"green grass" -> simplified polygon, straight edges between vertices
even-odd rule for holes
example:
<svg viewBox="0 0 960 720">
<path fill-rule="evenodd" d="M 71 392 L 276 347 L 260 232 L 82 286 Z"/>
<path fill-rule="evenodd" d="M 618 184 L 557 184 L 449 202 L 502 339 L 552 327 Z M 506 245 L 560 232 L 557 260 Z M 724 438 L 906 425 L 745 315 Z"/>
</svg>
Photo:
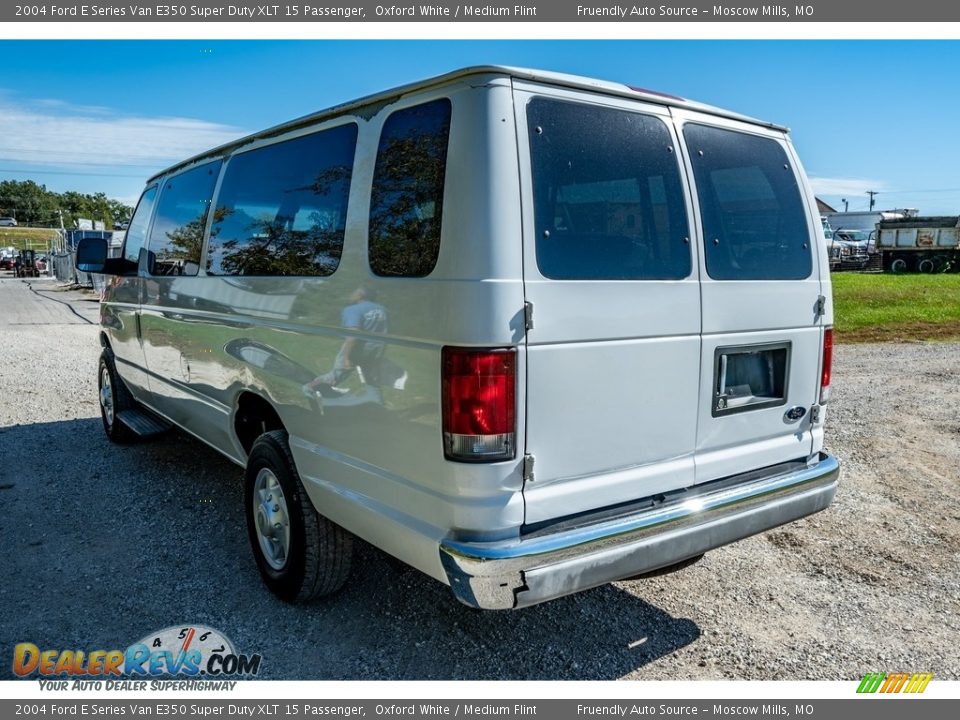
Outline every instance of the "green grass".
<svg viewBox="0 0 960 720">
<path fill-rule="evenodd" d="M 960 274 L 936 274 L 932 275 L 839 273 L 832 276 L 836 340 L 840 342 L 906 341 L 917 340 L 960 340 Z"/>
<path fill-rule="evenodd" d="M 48 250 L 50 242 L 57 236 L 57 230 L 53 229 L 40 228 L 4 227 L 0 230 L 0 247 L 14 246 L 17 250 L 28 249 L 33 249 L 39 252 Z"/>
</svg>

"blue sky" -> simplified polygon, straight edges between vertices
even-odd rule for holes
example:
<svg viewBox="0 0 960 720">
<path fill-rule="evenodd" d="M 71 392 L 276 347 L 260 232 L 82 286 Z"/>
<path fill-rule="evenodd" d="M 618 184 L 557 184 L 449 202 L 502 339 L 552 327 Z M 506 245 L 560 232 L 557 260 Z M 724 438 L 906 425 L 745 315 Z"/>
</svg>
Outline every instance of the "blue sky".
<svg viewBox="0 0 960 720">
<path fill-rule="evenodd" d="M 237 136 L 373 92 L 473 64 L 509 64 L 586 75 L 676 94 L 790 126 L 796 147 L 819 196 L 842 209 L 840 198 L 848 198 L 850 211 L 868 208 L 867 190 L 878 190 L 878 208 L 917 207 L 925 214 L 960 214 L 960 143 L 955 139 L 960 122 L 960 94 L 956 89 L 960 41 L 449 41 L 51 41 L 0 41 L 0 179 L 34 179 L 55 191 L 100 192 L 133 203 L 148 175 L 177 160 Z"/>
</svg>

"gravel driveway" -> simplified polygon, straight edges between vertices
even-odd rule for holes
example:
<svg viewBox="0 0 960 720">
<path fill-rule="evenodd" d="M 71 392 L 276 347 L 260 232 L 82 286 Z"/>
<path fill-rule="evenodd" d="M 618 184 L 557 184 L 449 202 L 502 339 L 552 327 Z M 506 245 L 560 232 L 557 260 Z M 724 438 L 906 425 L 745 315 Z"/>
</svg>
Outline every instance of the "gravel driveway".
<svg viewBox="0 0 960 720">
<path fill-rule="evenodd" d="M 263 654 L 261 677 L 276 679 L 854 679 L 869 671 L 931 671 L 940 679 L 960 679 L 960 488 L 960 344 L 899 344 L 838 346 L 835 360 L 834 397 L 828 412 L 828 445 L 844 465 L 835 505 L 820 515 L 710 553 L 700 563 L 673 575 L 645 581 L 622 582 L 519 612 L 480 613 L 457 604 L 445 587 L 363 546 L 350 584 L 336 597 L 304 607 L 285 606 L 263 589 L 248 548 L 242 511 L 240 470 L 198 442 L 178 434 L 129 448 L 111 445 L 102 433 L 96 400 L 96 303 L 79 292 L 58 292 L 51 281 L 24 282 L 0 278 L 0 575 L 0 678 L 10 678 L 13 644 L 28 641 L 47 648 L 115 649 L 171 624 L 200 623 L 220 629 L 242 652 Z"/>
</svg>

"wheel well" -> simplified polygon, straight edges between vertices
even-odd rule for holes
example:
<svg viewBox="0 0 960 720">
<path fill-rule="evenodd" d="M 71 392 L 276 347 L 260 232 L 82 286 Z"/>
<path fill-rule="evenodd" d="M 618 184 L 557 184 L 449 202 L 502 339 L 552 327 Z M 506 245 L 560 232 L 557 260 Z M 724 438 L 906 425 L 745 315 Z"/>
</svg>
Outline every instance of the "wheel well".
<svg viewBox="0 0 960 720">
<path fill-rule="evenodd" d="M 234 428 L 238 439 L 245 452 L 249 454 L 253 444 L 260 435 L 266 432 L 285 429 L 279 416 L 271 404 L 260 396 L 249 392 L 244 392 L 239 397 L 236 412 L 234 418 Z"/>
</svg>

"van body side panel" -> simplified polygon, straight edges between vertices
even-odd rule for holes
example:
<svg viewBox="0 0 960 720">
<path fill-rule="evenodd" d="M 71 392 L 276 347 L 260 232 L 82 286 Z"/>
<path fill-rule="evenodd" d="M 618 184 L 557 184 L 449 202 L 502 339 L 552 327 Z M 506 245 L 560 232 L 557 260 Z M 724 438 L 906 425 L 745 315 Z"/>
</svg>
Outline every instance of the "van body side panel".
<svg viewBox="0 0 960 720">
<path fill-rule="evenodd" d="M 293 343 L 292 331 L 283 332 L 303 281 L 290 279 L 278 290 L 277 280 L 264 278 L 224 278 L 208 277 L 150 278 L 146 282 L 157 284 L 157 291 L 147 294 L 154 302 L 143 306 L 145 347 L 153 384 L 158 388 L 154 404 L 159 412 L 231 457 L 243 458 L 245 454 L 234 436 L 233 419 L 238 396 L 245 391 L 259 395 L 275 406 L 302 401 L 306 405 L 300 386 L 310 375 L 305 368 L 297 372 L 297 362 L 287 350 Z M 300 343 L 307 352 L 312 343 Z"/>
<path fill-rule="evenodd" d="M 696 482 L 702 483 L 747 470 L 808 457 L 813 453 L 812 406 L 818 402 L 822 323 L 817 305 L 821 292 L 819 243 L 822 234 L 810 218 L 806 186 L 784 133 L 675 109 L 689 173 L 695 187 L 698 242 L 701 248 L 702 329 L 703 339 L 699 378 L 700 390 L 696 447 Z"/>
<path fill-rule="evenodd" d="M 110 278 L 103 293 L 101 305 L 101 326 L 105 329 L 115 358 L 117 370 L 135 399 L 141 402 L 148 402 L 152 397 L 148 373 L 145 368 L 145 359 L 140 322 L 140 314 L 144 291 L 144 268 L 140 266 L 145 257 L 142 249 L 152 222 L 157 190 L 157 185 L 146 187 L 137 204 L 123 244 L 123 255 L 130 261 L 130 269 L 127 274 Z"/>
<path fill-rule="evenodd" d="M 533 304 L 533 328 L 528 332 L 527 452 L 534 457 L 534 478 L 525 485 L 526 523 L 535 523 L 693 485 L 700 353 L 700 287 L 686 223 L 690 210 L 668 111 L 659 106 L 517 82 L 515 86 L 524 212 L 524 273 L 527 300 Z M 613 243 L 631 264 L 646 241 L 651 256 L 629 272 L 658 274 L 655 253 L 680 253 L 687 258 L 683 277 L 628 279 L 590 277 L 599 273 L 619 274 L 616 267 L 594 268 Z M 599 148 L 581 146 L 577 131 L 568 129 L 581 111 L 612 127 L 585 128 L 581 135 L 599 138 Z M 624 149 L 620 139 L 630 137 L 633 124 L 651 143 L 643 152 Z M 568 267 L 546 268 L 555 249 L 573 256 Z M 535 218 L 537 202 L 555 203 L 543 218 Z M 608 167 L 593 169 L 585 165 L 601 155 Z M 671 208 L 664 197 L 671 186 L 677 199 Z M 545 157 L 538 177 L 536 166 L 538 151 Z M 557 112 L 571 119 L 553 122 Z M 626 152 L 634 152 L 626 161 L 617 157 Z"/>
<path fill-rule="evenodd" d="M 136 276 L 116 276 L 110 280 L 101 307 L 101 324 L 106 329 L 115 358 L 117 369 L 124 382 L 138 401 L 147 401 L 150 397 L 150 388 L 148 376 L 144 368 L 144 353 L 141 341 L 139 325 L 140 303 L 143 278 Z"/>
</svg>

